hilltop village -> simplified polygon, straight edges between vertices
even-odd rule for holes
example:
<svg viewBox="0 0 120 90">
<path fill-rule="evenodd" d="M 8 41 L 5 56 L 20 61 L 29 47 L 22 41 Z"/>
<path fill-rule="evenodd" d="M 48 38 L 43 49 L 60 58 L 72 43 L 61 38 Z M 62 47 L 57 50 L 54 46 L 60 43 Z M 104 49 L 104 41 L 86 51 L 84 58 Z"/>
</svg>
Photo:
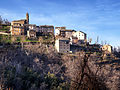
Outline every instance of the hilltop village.
<svg viewBox="0 0 120 90">
<path fill-rule="evenodd" d="M 111 53 L 112 51 L 112 46 L 110 45 L 102 45 L 95 43 L 97 44 L 90 44 L 91 41 L 89 40 L 88 42 L 87 38 L 87 34 L 85 32 L 76 30 L 68 29 L 67 28 L 63 26 L 64 27 L 55 27 L 52 25 L 42 25 L 38 26 L 35 24 L 30 24 L 29 21 L 29 15 L 30 14 L 26 13 L 26 19 L 16 20 L 12 21 L 9 27 L 10 27 L 10 30 L 6 32 L 0 32 L 0 34 L 2 34 L 14 36 L 18 37 L 21 36 L 25 36 L 30 40 L 35 40 L 37 37 L 41 43 L 44 40 L 42 39 L 49 39 L 49 41 L 53 44 L 54 44 L 55 48 L 58 51 L 56 52 L 63 53 L 72 53 L 82 51 L 94 52 L 105 51 L 108 53 Z M 53 39 L 50 39 L 48 38 L 52 38 Z M 40 38 L 43 37 L 45 38 Z"/>
<path fill-rule="evenodd" d="M 42 25 L 38 26 L 35 24 L 30 24 L 29 21 L 29 15 L 27 12 L 26 17 L 26 19 L 16 20 L 9 22 L 7 20 L 3 20 L 1 24 L 1 18 L 0 21 L 0 77 L 0 90 L 119 90 L 120 74 L 120 50 L 118 51 L 117 52 L 114 48 L 112 51 L 112 46 L 107 44 L 100 44 L 96 41 L 93 45 L 92 43 L 92 39 L 87 39 L 88 35 L 84 32 L 78 30 L 68 29 L 64 26 L 56 27 L 52 25 Z"/>
</svg>

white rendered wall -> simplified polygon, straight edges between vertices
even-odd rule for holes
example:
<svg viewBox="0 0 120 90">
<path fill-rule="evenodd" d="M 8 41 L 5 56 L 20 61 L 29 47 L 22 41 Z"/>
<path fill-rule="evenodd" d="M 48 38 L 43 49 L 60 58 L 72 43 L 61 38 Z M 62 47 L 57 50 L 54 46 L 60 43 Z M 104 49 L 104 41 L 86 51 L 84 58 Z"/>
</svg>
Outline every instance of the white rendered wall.
<svg viewBox="0 0 120 90">
<path fill-rule="evenodd" d="M 85 33 L 78 31 L 74 33 L 73 32 L 73 36 L 78 38 L 78 40 L 85 40 L 86 39 L 85 34 Z"/>
<path fill-rule="evenodd" d="M 59 29 L 55 29 L 55 36 L 59 35 L 60 34 L 60 30 Z"/>
</svg>

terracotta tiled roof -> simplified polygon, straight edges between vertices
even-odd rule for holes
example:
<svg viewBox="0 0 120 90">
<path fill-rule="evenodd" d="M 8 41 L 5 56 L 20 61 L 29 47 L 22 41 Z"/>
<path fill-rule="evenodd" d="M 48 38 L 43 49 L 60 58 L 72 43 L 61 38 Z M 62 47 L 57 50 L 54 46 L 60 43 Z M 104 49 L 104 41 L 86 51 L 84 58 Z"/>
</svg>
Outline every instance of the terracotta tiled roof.
<svg viewBox="0 0 120 90">
<path fill-rule="evenodd" d="M 65 29 L 67 28 L 65 26 L 61 27 L 55 27 L 56 30 L 58 28 Z"/>
<path fill-rule="evenodd" d="M 72 32 L 74 30 L 66 29 L 64 30 L 67 31 Z"/>
<path fill-rule="evenodd" d="M 38 27 L 55 27 L 52 25 L 41 25 Z"/>
<path fill-rule="evenodd" d="M 27 19 L 22 19 L 20 20 L 15 20 L 11 22 L 13 22 L 24 21 Z"/>
</svg>

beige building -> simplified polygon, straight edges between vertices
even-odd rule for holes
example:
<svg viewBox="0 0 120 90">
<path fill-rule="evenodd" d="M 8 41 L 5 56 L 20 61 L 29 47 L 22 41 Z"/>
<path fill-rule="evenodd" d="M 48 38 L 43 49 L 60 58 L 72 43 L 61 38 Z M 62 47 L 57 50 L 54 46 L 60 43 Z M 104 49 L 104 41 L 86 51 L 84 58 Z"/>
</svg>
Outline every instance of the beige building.
<svg viewBox="0 0 120 90">
<path fill-rule="evenodd" d="M 103 45 L 102 47 L 102 51 L 104 51 L 108 53 L 112 53 L 112 46 L 110 45 Z"/>
<path fill-rule="evenodd" d="M 29 23 L 29 14 L 27 13 L 26 15 L 26 19 L 16 20 L 11 22 L 11 28 L 10 26 L 11 35 L 23 35 L 27 33 L 27 30 L 28 26 L 27 26 Z"/>
<path fill-rule="evenodd" d="M 69 53 L 70 51 L 70 47 L 69 40 L 67 39 L 59 39 L 55 41 L 55 46 L 56 50 L 60 53 Z"/>
</svg>

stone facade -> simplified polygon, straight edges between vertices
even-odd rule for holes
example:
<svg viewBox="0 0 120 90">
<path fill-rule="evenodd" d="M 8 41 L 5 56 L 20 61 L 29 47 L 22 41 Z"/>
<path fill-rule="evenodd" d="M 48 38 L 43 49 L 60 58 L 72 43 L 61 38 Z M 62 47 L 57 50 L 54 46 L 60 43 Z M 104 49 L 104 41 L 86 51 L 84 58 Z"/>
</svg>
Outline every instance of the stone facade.
<svg viewBox="0 0 120 90">
<path fill-rule="evenodd" d="M 36 25 L 34 24 L 28 24 L 29 30 L 36 30 Z"/>
<path fill-rule="evenodd" d="M 55 46 L 56 50 L 60 53 L 69 53 L 70 51 L 70 47 L 69 40 L 67 39 L 59 39 L 55 41 Z"/>
<path fill-rule="evenodd" d="M 63 37 L 68 38 L 72 37 L 72 32 L 73 34 L 74 30 L 68 29 L 65 28 L 67 27 L 55 27 L 55 35 L 56 37 L 59 36 Z"/>
<path fill-rule="evenodd" d="M 11 23 L 10 32 L 11 30 L 11 35 L 25 35 L 27 32 L 29 21 L 29 17 L 28 12 L 26 15 L 26 19 L 18 20 L 12 21 Z"/>
<path fill-rule="evenodd" d="M 74 30 L 65 30 L 65 37 L 68 38 L 72 37 L 73 35 L 72 34 Z"/>
<path fill-rule="evenodd" d="M 107 53 L 112 53 L 112 46 L 110 45 L 103 45 L 102 47 L 102 51 L 105 51 Z"/>
<path fill-rule="evenodd" d="M 34 30 L 28 30 L 27 32 L 27 36 L 30 38 L 36 38 L 36 31 Z"/>
<path fill-rule="evenodd" d="M 77 44 L 78 42 L 78 38 L 76 37 L 70 37 L 70 44 Z"/>
<path fill-rule="evenodd" d="M 54 34 L 54 26 L 50 25 L 41 25 L 40 27 L 39 25 L 38 31 L 44 35 L 47 35 L 51 33 L 53 36 Z"/>
</svg>

